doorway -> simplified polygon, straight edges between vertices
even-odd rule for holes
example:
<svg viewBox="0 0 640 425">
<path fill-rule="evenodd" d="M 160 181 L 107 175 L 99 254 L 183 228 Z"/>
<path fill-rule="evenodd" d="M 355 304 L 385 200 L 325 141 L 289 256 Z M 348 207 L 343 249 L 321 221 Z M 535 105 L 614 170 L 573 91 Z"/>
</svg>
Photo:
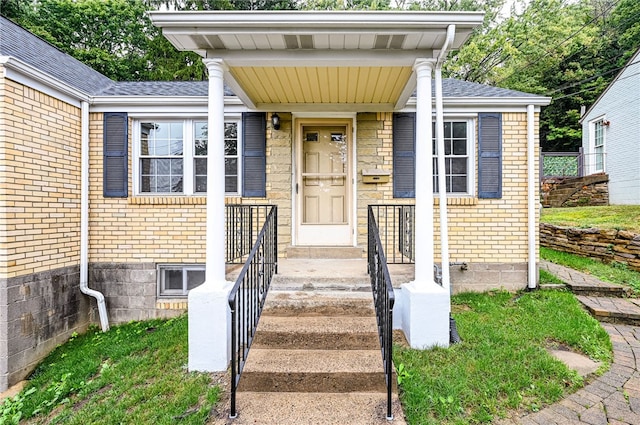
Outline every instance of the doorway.
<svg viewBox="0 0 640 425">
<path fill-rule="evenodd" d="M 297 244 L 308 246 L 344 246 L 352 244 L 352 201 L 351 197 L 352 183 L 351 157 L 352 155 L 351 120 L 339 119 L 325 120 L 305 120 L 298 122 L 297 130 L 298 150 L 298 161 L 296 183 L 297 213 Z"/>
</svg>

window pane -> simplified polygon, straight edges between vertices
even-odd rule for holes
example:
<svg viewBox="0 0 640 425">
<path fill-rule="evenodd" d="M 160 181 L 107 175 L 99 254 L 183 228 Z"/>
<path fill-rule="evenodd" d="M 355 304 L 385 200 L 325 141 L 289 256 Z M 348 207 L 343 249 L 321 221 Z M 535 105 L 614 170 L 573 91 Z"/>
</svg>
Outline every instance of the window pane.
<svg viewBox="0 0 640 425">
<path fill-rule="evenodd" d="M 181 193 L 183 190 L 183 186 L 182 181 L 183 181 L 182 177 L 171 177 L 171 192 L 177 193 Z"/>
<path fill-rule="evenodd" d="M 149 142 L 145 135 L 141 139 L 140 155 L 149 155 Z"/>
<path fill-rule="evenodd" d="M 230 176 L 237 176 L 238 170 L 238 160 L 234 158 L 225 158 L 225 175 Z"/>
<path fill-rule="evenodd" d="M 444 137 L 447 138 L 451 138 L 452 132 L 452 123 L 450 122 L 445 122 L 444 125 Z"/>
<path fill-rule="evenodd" d="M 237 177 L 233 176 L 226 176 L 225 179 L 225 192 L 230 193 L 235 193 L 238 191 L 237 182 Z"/>
<path fill-rule="evenodd" d="M 141 181 L 141 192 L 151 192 L 151 181 L 152 177 L 146 176 L 142 176 Z"/>
<path fill-rule="evenodd" d="M 170 160 L 171 168 L 171 172 L 170 170 L 171 175 L 176 176 L 174 175 L 179 175 L 181 176 L 183 172 L 183 160 L 181 159 L 172 159 Z"/>
<path fill-rule="evenodd" d="M 467 126 L 466 122 L 454 122 L 453 125 L 453 130 L 452 137 L 455 139 L 466 139 L 467 135 L 466 132 Z"/>
<path fill-rule="evenodd" d="M 151 151 L 150 149 L 150 154 L 156 156 L 165 156 L 169 155 L 169 141 L 167 140 L 156 140 L 152 146 Z"/>
<path fill-rule="evenodd" d="M 177 139 L 182 140 L 183 128 L 183 123 L 181 122 L 175 122 L 170 124 L 170 135 L 171 139 Z"/>
<path fill-rule="evenodd" d="M 451 173 L 454 174 L 466 174 L 467 170 L 467 166 L 466 165 L 467 163 L 466 158 L 452 158 L 451 161 Z"/>
<path fill-rule="evenodd" d="M 182 140 L 172 140 L 170 150 L 171 148 L 170 154 L 173 156 L 182 156 L 183 152 L 183 147 Z"/>
<path fill-rule="evenodd" d="M 149 135 L 151 140 L 164 139 L 169 139 L 169 125 L 165 123 L 152 123 L 150 128 Z"/>
<path fill-rule="evenodd" d="M 453 155 L 465 155 L 467 154 L 466 149 L 467 151 L 467 144 L 466 140 L 454 140 L 453 143 Z"/>
<path fill-rule="evenodd" d="M 207 190 L 207 180 L 206 176 L 196 176 L 195 181 L 195 192 L 200 193 L 206 192 Z"/>
<path fill-rule="evenodd" d="M 204 283 L 205 279 L 205 270 L 187 270 L 187 290 L 190 290 Z"/>
<path fill-rule="evenodd" d="M 233 156 L 237 155 L 237 142 L 234 138 L 233 140 L 225 140 L 225 155 L 228 155 Z"/>
<path fill-rule="evenodd" d="M 141 162 L 141 174 L 144 175 L 154 174 L 156 173 L 155 164 L 153 159 L 141 159 L 140 164 Z"/>
<path fill-rule="evenodd" d="M 170 192 L 170 177 L 166 176 L 158 176 L 156 179 L 156 188 L 155 192 L 159 192 L 168 193 Z"/>
<path fill-rule="evenodd" d="M 177 290 L 182 291 L 183 286 L 182 269 L 164 269 L 164 290 Z"/>
<path fill-rule="evenodd" d="M 452 187 L 451 191 L 457 193 L 466 193 L 467 191 L 467 180 L 466 176 L 455 176 L 451 178 L 452 183 Z"/>
<path fill-rule="evenodd" d="M 207 140 L 205 139 L 196 139 L 194 145 L 194 151 L 196 156 L 206 156 L 207 154 Z"/>
<path fill-rule="evenodd" d="M 206 175 L 207 173 L 207 159 L 205 158 L 197 158 L 194 160 L 195 164 L 195 174 L 198 175 Z"/>
<path fill-rule="evenodd" d="M 452 148 L 451 147 L 452 143 L 450 140 L 446 140 L 444 141 L 445 151 L 445 155 L 451 155 Z"/>
</svg>

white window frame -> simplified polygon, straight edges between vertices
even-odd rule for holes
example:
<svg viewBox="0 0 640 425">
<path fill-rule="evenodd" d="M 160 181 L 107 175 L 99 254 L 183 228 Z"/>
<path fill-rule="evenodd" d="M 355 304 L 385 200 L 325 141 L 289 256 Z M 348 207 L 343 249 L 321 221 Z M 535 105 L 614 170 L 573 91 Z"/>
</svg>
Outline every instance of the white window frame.
<svg viewBox="0 0 640 425">
<path fill-rule="evenodd" d="M 205 266 L 197 264 L 159 264 L 157 267 L 157 296 L 160 298 L 168 298 L 187 297 L 188 293 L 187 284 L 187 271 L 205 271 Z M 179 269 L 182 271 L 182 290 L 168 289 L 170 290 L 165 289 L 165 276 L 164 272 L 168 270 L 176 270 Z"/>
<path fill-rule="evenodd" d="M 605 162 L 606 136 L 606 124 L 605 126 L 606 116 L 600 116 L 590 122 L 590 160 L 588 160 L 590 172 L 589 174 L 601 172 L 605 172 L 606 166 Z M 600 144 L 598 144 L 598 127 L 600 127 L 601 133 L 601 137 Z M 601 159 L 601 166 L 598 166 L 598 155 Z M 599 148 L 601 152 L 598 152 Z"/>
<path fill-rule="evenodd" d="M 134 196 L 159 196 L 168 197 L 191 196 L 206 196 L 206 192 L 195 192 L 195 154 L 194 150 L 195 130 L 195 123 L 207 121 L 207 117 L 162 117 L 151 116 L 147 117 L 138 117 L 133 121 L 132 150 L 133 156 L 132 165 Z M 141 124 L 146 122 L 159 122 L 164 123 L 183 122 L 183 192 L 141 192 L 140 162 L 141 144 Z M 226 192 L 225 196 L 240 196 L 242 192 L 242 159 L 243 155 L 242 132 L 242 118 L 240 114 L 225 115 L 225 123 L 233 122 L 237 124 L 237 143 L 238 179 L 237 192 Z"/>
<path fill-rule="evenodd" d="M 475 195 L 475 178 L 477 171 L 475 156 L 476 148 L 476 118 L 472 118 L 468 116 L 445 116 L 443 123 L 452 122 L 466 122 L 467 146 L 467 192 L 447 192 L 447 197 L 470 197 Z M 438 194 L 438 187 L 434 186 L 434 194 Z M 436 152 L 434 150 L 433 161 L 437 160 Z M 434 130 L 433 135 L 433 141 L 436 141 L 436 134 Z M 452 158 L 457 156 L 448 156 Z M 435 117 L 433 122 L 435 125 Z M 434 176 L 435 174 L 435 166 L 434 168 Z"/>
</svg>

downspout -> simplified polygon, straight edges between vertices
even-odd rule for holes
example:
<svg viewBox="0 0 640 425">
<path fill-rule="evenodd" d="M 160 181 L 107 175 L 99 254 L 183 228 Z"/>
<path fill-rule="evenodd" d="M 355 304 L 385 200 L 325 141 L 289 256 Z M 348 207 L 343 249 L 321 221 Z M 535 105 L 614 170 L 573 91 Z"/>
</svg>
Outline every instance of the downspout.
<svg viewBox="0 0 640 425">
<path fill-rule="evenodd" d="M 452 24 L 447 27 L 447 32 L 445 41 L 439 53 L 435 68 L 435 89 L 436 111 L 436 133 L 437 155 L 439 205 L 440 238 L 441 248 L 441 276 L 443 288 L 451 293 L 452 289 L 450 282 L 450 265 L 448 235 L 447 201 L 446 182 L 446 168 L 444 154 L 445 150 L 444 143 L 444 126 L 443 105 L 442 82 L 442 66 L 445 60 L 448 48 L 452 44 L 455 34 L 455 25 Z M 461 342 L 454 319 L 449 312 L 449 343 L 454 344 Z"/>
<path fill-rule="evenodd" d="M 84 100 L 81 104 L 81 211 L 80 256 L 80 289 L 83 294 L 96 298 L 102 330 L 106 332 L 109 328 L 105 299 L 103 294 L 99 291 L 93 290 L 88 287 L 88 246 L 89 198 L 89 103 Z"/>
<path fill-rule="evenodd" d="M 450 282 L 449 259 L 448 228 L 447 206 L 446 183 L 446 170 L 444 154 L 445 150 L 444 145 L 444 128 L 443 105 L 442 80 L 442 66 L 446 57 L 448 48 L 453 41 L 455 34 L 455 25 L 448 25 L 447 30 L 446 39 L 439 53 L 435 68 L 436 133 L 438 180 L 439 203 L 440 238 L 441 248 L 442 284 L 446 290 L 451 290 Z"/>
<path fill-rule="evenodd" d="M 528 183 L 528 284 L 527 289 L 532 290 L 536 288 L 537 284 L 537 274 L 536 259 L 537 255 L 536 244 L 536 236 L 537 232 L 536 225 L 536 205 L 538 200 L 535 197 L 535 185 L 538 181 L 535 177 L 535 124 L 534 105 L 527 105 L 527 153 L 528 175 L 527 179 Z"/>
</svg>

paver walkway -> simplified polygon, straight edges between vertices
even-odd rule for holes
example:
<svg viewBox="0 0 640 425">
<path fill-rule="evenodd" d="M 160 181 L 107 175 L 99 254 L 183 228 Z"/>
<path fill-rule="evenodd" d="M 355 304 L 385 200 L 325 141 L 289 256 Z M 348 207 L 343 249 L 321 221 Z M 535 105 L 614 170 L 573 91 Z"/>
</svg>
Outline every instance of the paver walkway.
<svg viewBox="0 0 640 425">
<path fill-rule="evenodd" d="M 640 425 L 640 326 L 618 323 L 602 323 L 603 328 L 609 333 L 613 345 L 614 359 L 610 370 L 582 389 L 559 402 L 540 411 L 522 417 L 498 421 L 500 425 L 520 424 L 525 425 L 583 424 L 598 425 Z M 571 286 L 588 286 L 590 291 L 599 286 L 606 291 L 613 289 L 611 284 L 602 282 L 591 276 L 550 263 L 543 262 L 541 266 Z M 601 317 L 614 317 L 620 309 L 635 315 L 634 305 L 640 313 L 640 307 L 633 300 L 595 296 L 577 296 L 583 303 L 596 299 L 603 309 L 608 307 L 612 309 L 609 314 Z M 615 318 L 619 322 L 625 318 Z"/>
</svg>

